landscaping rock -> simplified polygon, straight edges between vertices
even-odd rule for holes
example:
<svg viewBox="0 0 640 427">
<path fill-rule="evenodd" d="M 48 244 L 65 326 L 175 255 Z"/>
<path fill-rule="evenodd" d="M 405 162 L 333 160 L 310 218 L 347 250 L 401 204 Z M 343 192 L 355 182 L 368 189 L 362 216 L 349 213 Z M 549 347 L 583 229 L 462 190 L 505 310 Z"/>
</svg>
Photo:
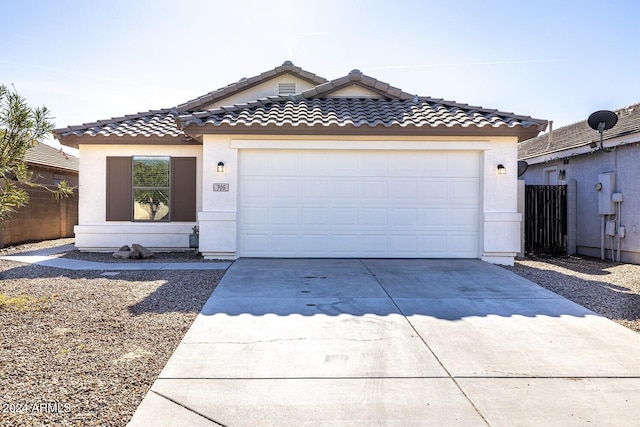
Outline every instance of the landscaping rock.
<svg viewBox="0 0 640 427">
<path fill-rule="evenodd" d="M 138 251 L 141 255 L 142 260 L 143 259 L 153 259 L 156 257 L 154 253 L 148 249 L 143 246 L 139 244 L 134 243 L 132 246 L 134 251 Z"/>
<path fill-rule="evenodd" d="M 131 255 L 131 251 L 127 250 L 126 251 L 122 250 L 118 251 L 117 251 L 112 254 L 113 257 L 119 259 L 130 259 Z"/>
<path fill-rule="evenodd" d="M 132 249 L 127 245 L 122 246 L 119 250 L 120 251 L 129 251 Z"/>
</svg>

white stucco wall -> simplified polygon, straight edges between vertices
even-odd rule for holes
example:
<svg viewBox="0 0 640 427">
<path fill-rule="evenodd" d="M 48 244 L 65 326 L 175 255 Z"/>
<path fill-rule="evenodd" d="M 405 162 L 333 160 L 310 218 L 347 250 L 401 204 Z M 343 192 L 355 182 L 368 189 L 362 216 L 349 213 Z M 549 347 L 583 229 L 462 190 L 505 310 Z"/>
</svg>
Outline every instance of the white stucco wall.
<svg viewBox="0 0 640 427">
<path fill-rule="evenodd" d="M 492 141 L 490 150 L 484 151 L 484 173 L 483 198 L 484 216 L 483 221 L 484 243 L 482 259 L 490 262 L 502 264 L 513 264 L 513 258 L 520 250 L 520 226 L 522 217 L 517 208 L 517 145 L 515 139 L 501 139 Z M 499 175 L 496 168 L 500 164 L 506 167 L 506 174 Z"/>
<path fill-rule="evenodd" d="M 203 146 L 203 181 L 202 210 L 198 214 L 200 230 L 200 251 L 208 258 L 237 258 L 238 171 L 240 167 L 238 151 L 244 148 L 259 149 L 298 149 L 427 150 L 476 150 L 481 152 L 481 174 L 482 202 L 480 224 L 481 243 L 478 252 L 478 258 L 494 263 L 513 264 L 513 259 L 520 249 L 520 229 L 521 215 L 517 210 L 517 147 L 515 138 L 497 138 L 490 140 L 480 140 L 476 138 L 405 138 L 394 140 L 366 137 L 352 137 L 347 139 L 325 138 L 308 139 L 292 137 L 277 137 L 258 139 L 253 136 L 249 137 L 216 135 L 205 135 Z M 229 184 L 229 191 L 221 192 L 212 190 L 215 183 Z M 507 169 L 506 175 L 497 175 L 497 164 L 504 164 Z M 216 172 L 215 165 L 221 161 L 225 164 L 225 173 Z"/>
<path fill-rule="evenodd" d="M 95 145 L 81 144 L 79 152 L 80 163 L 79 190 L 79 217 L 78 224 L 75 228 L 76 247 L 82 250 L 93 251 L 110 251 L 126 244 L 139 243 L 153 250 L 174 249 L 188 249 L 188 236 L 196 222 L 153 223 L 113 221 L 106 221 L 106 157 L 111 156 L 136 156 L 140 155 L 151 156 L 197 157 L 196 184 L 196 212 L 202 211 L 202 149 L 201 145 L 183 146 L 161 145 Z"/>
</svg>

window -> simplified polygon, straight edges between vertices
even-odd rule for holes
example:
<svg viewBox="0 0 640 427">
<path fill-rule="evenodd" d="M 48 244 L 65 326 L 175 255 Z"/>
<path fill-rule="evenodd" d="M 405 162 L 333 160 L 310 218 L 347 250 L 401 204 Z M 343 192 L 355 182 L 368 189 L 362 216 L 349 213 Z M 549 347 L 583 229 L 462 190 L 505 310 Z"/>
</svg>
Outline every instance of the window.
<svg viewBox="0 0 640 427">
<path fill-rule="evenodd" d="M 107 157 L 106 204 L 106 221 L 192 222 L 196 220 L 196 157 L 140 156 L 132 157 Z"/>
<path fill-rule="evenodd" d="M 133 194 L 133 221 L 169 221 L 170 217 L 170 157 L 133 157 L 132 166 Z"/>
</svg>

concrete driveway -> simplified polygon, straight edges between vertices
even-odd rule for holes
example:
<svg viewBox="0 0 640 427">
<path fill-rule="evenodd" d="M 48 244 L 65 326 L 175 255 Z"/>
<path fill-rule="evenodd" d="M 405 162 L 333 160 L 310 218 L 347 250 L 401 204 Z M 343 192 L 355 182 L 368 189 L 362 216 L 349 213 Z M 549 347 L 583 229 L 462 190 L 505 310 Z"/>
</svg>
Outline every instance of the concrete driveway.
<svg viewBox="0 0 640 427">
<path fill-rule="evenodd" d="M 501 268 L 476 260 L 422 260 L 242 259 L 233 264 L 152 387 L 132 419 L 131 426 L 217 425 L 230 426 L 381 426 L 482 425 L 503 426 L 526 425 L 632 425 L 640 420 L 640 335 Z"/>
</svg>

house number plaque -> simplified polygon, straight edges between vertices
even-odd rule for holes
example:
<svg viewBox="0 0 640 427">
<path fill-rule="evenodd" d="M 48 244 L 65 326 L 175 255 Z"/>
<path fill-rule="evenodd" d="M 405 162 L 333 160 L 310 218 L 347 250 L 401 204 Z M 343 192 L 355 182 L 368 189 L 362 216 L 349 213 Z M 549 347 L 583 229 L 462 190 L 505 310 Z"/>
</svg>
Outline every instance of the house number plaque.
<svg viewBox="0 0 640 427">
<path fill-rule="evenodd" d="M 213 186 L 213 191 L 216 192 L 228 192 L 229 190 L 229 183 L 214 183 Z"/>
</svg>

